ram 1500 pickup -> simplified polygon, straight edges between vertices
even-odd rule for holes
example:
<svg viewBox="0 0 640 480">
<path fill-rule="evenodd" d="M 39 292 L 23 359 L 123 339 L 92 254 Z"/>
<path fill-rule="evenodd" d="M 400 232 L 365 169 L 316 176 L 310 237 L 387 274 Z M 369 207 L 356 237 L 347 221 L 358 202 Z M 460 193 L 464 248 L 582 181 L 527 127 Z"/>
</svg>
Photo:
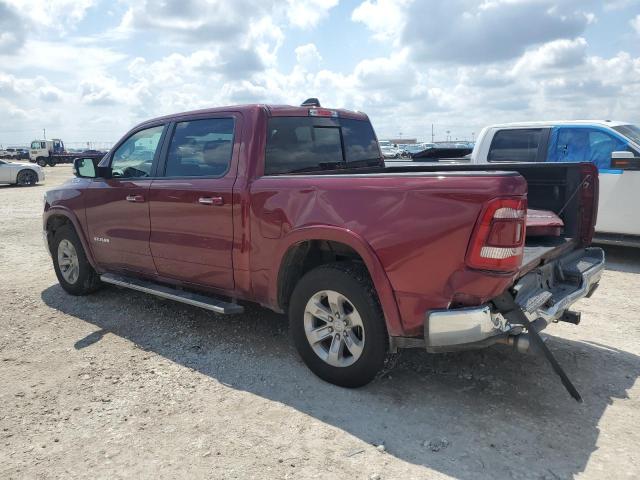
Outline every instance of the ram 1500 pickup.
<svg viewBox="0 0 640 480">
<path fill-rule="evenodd" d="M 228 314 L 242 313 L 241 301 L 251 301 L 289 315 L 293 341 L 304 362 L 322 379 L 347 387 L 361 386 L 372 380 L 398 348 L 420 347 L 432 352 L 463 350 L 503 343 L 524 351 L 531 345 L 555 361 L 537 331 L 556 321 L 578 322 L 579 314 L 568 309 L 575 301 L 594 292 L 604 266 L 603 250 L 589 247 L 596 221 L 598 174 L 593 164 L 557 164 L 443 165 L 386 168 L 371 124 L 364 113 L 323 108 L 314 103 L 300 107 L 258 105 L 217 108 L 166 116 L 141 123 L 124 136 L 101 161 L 79 158 L 74 163 L 75 178 L 46 193 L 43 222 L 44 236 L 60 285 L 70 294 L 84 296 L 106 282 Z M 557 223 L 528 228 L 527 207 L 547 212 Z M 553 367 L 570 387 L 557 361 Z"/>
</svg>

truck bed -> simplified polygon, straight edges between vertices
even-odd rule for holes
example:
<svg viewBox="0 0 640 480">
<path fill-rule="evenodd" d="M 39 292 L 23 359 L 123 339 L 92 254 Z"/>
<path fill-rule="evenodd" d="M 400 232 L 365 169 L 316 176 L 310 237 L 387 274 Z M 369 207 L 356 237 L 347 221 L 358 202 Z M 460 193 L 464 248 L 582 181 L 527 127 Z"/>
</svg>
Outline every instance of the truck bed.
<svg viewBox="0 0 640 480">
<path fill-rule="evenodd" d="M 527 273 L 540 264 L 560 256 L 566 252 L 574 249 L 577 243 L 574 239 L 563 237 L 541 237 L 537 238 L 527 239 L 525 245 L 521 271 L 522 276 Z"/>
<path fill-rule="evenodd" d="M 358 170 L 359 175 L 369 173 L 402 175 L 432 173 L 441 173 L 447 175 L 475 174 L 480 175 L 489 173 L 512 174 L 516 172 L 526 179 L 528 186 L 528 208 L 544 210 L 556 213 L 564 224 L 560 232 L 560 236 L 536 237 L 527 238 L 522 266 L 520 274 L 525 274 L 536 266 L 580 246 L 580 221 L 582 214 L 581 196 L 576 193 L 583 182 L 581 163 L 502 163 L 477 165 L 464 163 L 440 164 L 408 163 L 388 164 L 384 167 L 376 167 Z M 318 172 L 318 174 L 354 174 L 354 170 Z M 591 188 L 597 189 L 597 179 L 591 183 Z"/>
</svg>

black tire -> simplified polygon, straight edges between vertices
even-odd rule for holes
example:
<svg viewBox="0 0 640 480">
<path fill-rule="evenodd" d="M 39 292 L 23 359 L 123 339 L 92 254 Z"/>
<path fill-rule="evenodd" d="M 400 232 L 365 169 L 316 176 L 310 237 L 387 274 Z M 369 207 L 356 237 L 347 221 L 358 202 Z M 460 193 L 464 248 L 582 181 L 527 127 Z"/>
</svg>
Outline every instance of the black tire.
<svg viewBox="0 0 640 480">
<path fill-rule="evenodd" d="M 80 240 L 74 228 L 70 225 L 64 225 L 57 229 L 51 243 L 51 251 L 55 272 L 59 282 L 63 289 L 69 294 L 78 296 L 92 293 L 99 289 L 102 285 L 98 275 L 88 261 Z M 58 259 L 58 253 L 59 245 L 64 240 L 69 241 L 73 246 L 77 255 L 79 270 L 78 278 L 72 283 L 68 282 L 62 274 Z"/>
<path fill-rule="evenodd" d="M 36 159 L 36 163 L 41 167 L 45 167 L 47 165 L 47 161 L 45 157 L 39 157 Z"/>
<path fill-rule="evenodd" d="M 48 161 L 48 165 L 51 167 L 57 166 L 55 165 L 57 164 L 56 160 L 51 159 Z"/>
<path fill-rule="evenodd" d="M 20 186 L 31 186 L 35 185 L 38 181 L 38 177 L 37 173 L 30 169 L 26 169 L 18 172 L 16 182 Z"/>
<path fill-rule="evenodd" d="M 358 264 L 350 262 L 340 262 L 317 267 L 303 276 L 294 289 L 289 306 L 289 315 L 290 329 L 294 344 L 300 356 L 313 373 L 324 380 L 340 386 L 354 388 L 363 386 L 371 382 L 383 368 L 388 358 L 388 336 L 383 313 L 374 288 L 366 268 Z M 357 311 L 361 319 L 365 335 L 364 345 L 359 358 L 350 366 L 333 366 L 323 360 L 313 349 L 307 338 L 304 323 L 305 309 L 308 301 L 318 292 L 324 290 L 332 290 L 346 297 Z"/>
</svg>

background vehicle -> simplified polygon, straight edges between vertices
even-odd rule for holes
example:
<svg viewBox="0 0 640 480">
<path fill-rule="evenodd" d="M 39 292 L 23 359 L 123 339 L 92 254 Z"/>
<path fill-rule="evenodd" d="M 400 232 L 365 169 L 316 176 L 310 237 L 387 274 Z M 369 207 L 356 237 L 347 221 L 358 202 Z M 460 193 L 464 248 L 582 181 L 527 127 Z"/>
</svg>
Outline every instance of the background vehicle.
<svg viewBox="0 0 640 480">
<path fill-rule="evenodd" d="M 59 163 L 70 163 L 76 158 L 80 156 L 87 158 L 94 158 L 99 159 L 104 156 L 104 152 L 89 151 L 78 153 L 70 153 L 65 150 L 64 144 L 61 139 L 54 139 L 50 140 L 35 140 L 31 142 L 29 157 L 30 161 L 36 163 L 42 167 L 47 166 L 54 166 Z"/>
<path fill-rule="evenodd" d="M 45 180 L 44 172 L 40 166 L 24 163 L 13 162 L 4 160 L 0 160 L 0 184 L 17 184 L 23 186 L 35 185 L 37 183 Z"/>
<path fill-rule="evenodd" d="M 417 144 L 410 144 L 402 146 L 402 156 L 406 158 L 411 158 L 413 155 L 431 148 L 435 148 L 435 144 L 431 143 L 419 143 Z"/>
<path fill-rule="evenodd" d="M 19 158 L 21 154 L 21 150 L 19 148 L 13 147 L 8 147 L 4 149 L 0 149 L 0 158 L 11 159 L 17 159 Z"/>
<path fill-rule="evenodd" d="M 552 359 L 537 332 L 560 319 L 576 323 L 579 314 L 567 310 L 576 300 L 592 293 L 604 267 L 603 251 L 589 247 L 595 221 L 597 173 L 592 164 L 422 165 L 385 167 L 371 123 L 363 113 L 323 108 L 255 105 L 203 110 L 154 119 L 133 128 L 100 162 L 80 158 L 73 163 L 77 178 L 45 194 L 43 226 L 58 280 L 67 293 L 79 295 L 92 292 L 104 282 L 142 291 L 227 314 L 244 311 L 235 299 L 253 301 L 279 312 L 288 312 L 294 342 L 305 363 L 322 379 L 351 388 L 370 382 L 397 348 L 419 347 L 435 352 L 478 348 L 502 341 L 526 352 L 529 340 Z M 545 210 L 554 223 L 527 217 L 527 206 Z"/>
<path fill-rule="evenodd" d="M 556 121 L 504 124 L 487 127 L 481 132 L 470 162 L 477 164 L 508 162 L 566 162 L 587 161 L 596 165 L 600 174 L 599 208 L 596 229 L 596 240 L 600 242 L 640 247 L 640 223 L 638 212 L 640 201 L 640 127 L 626 123 L 604 120 L 589 121 Z"/>
<path fill-rule="evenodd" d="M 401 152 L 396 145 L 388 141 L 384 140 L 379 141 L 380 150 L 384 158 L 389 159 L 399 159 L 401 156 Z"/>
</svg>

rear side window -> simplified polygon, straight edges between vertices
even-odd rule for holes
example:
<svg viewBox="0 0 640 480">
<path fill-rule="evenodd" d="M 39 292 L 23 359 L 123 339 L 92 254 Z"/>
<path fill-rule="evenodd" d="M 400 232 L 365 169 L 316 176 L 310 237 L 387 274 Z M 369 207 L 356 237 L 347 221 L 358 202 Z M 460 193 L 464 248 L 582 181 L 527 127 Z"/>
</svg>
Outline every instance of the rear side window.
<svg viewBox="0 0 640 480">
<path fill-rule="evenodd" d="M 230 164 L 233 148 L 234 120 L 230 118 L 216 118 L 190 121 L 177 123 L 169 148 L 164 176 L 186 176 L 190 177 L 209 176 L 217 177 L 226 174 Z"/>
<path fill-rule="evenodd" d="M 269 120 L 265 162 L 265 174 L 269 175 L 343 168 L 347 166 L 358 166 L 377 165 L 380 158 L 379 150 L 371 124 L 365 120 L 294 117 L 274 117 Z"/>
<path fill-rule="evenodd" d="M 538 154 L 538 150 L 542 137 L 543 129 L 514 129 L 510 130 L 499 130 L 493 138 L 488 155 L 488 161 L 536 162 Z"/>
</svg>

